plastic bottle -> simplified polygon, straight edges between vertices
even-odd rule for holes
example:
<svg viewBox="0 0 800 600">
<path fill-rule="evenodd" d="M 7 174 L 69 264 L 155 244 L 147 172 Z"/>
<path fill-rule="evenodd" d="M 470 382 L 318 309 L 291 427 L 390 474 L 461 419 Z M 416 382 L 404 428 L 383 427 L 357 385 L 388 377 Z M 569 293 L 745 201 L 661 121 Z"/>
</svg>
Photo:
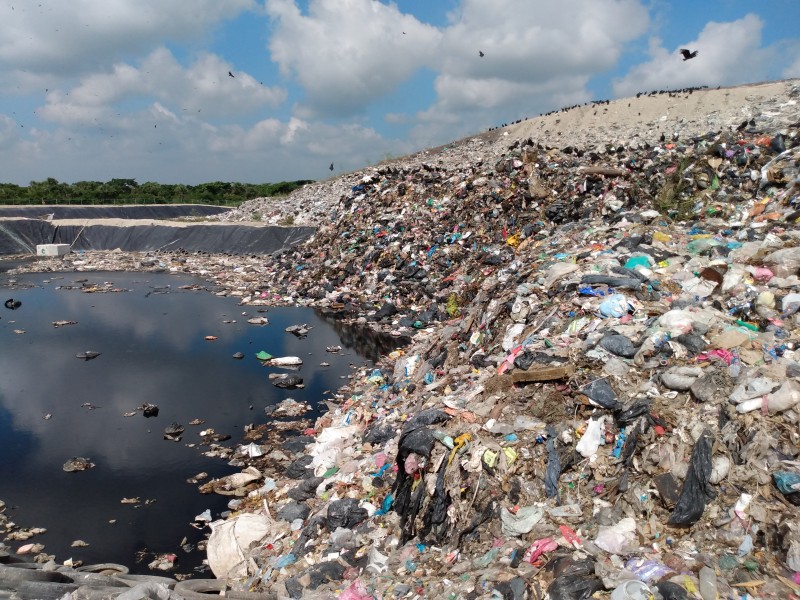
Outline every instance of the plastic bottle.
<svg viewBox="0 0 800 600">
<path fill-rule="evenodd" d="M 704 600 L 717 600 L 718 593 L 717 590 L 717 578 L 714 570 L 704 565 L 699 572 L 699 583 L 700 593 L 703 599 Z"/>
</svg>

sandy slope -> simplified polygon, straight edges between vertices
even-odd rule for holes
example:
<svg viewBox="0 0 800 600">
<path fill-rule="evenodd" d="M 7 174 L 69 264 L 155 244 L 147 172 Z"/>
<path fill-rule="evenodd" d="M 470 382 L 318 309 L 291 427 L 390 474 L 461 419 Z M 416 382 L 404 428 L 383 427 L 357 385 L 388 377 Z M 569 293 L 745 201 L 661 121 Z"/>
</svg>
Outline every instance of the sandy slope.
<svg viewBox="0 0 800 600">
<path fill-rule="evenodd" d="M 663 94 L 628 98 L 612 101 L 608 104 L 583 106 L 563 112 L 531 119 L 504 128 L 491 137 L 531 138 L 554 146 L 616 143 L 627 145 L 636 141 L 656 142 L 662 133 L 684 137 L 737 127 L 743 120 L 755 119 L 755 129 L 782 128 L 800 120 L 800 80 L 786 80 L 726 88 L 697 90 L 691 93 Z"/>
</svg>

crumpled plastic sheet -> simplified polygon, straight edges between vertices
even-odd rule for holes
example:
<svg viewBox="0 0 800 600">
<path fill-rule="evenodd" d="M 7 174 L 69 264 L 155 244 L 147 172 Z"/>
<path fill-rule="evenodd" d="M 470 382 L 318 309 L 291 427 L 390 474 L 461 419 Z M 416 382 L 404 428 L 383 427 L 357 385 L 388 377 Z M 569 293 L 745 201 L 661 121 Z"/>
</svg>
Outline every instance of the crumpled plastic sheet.
<svg viewBox="0 0 800 600">
<path fill-rule="evenodd" d="M 682 487 L 679 499 L 668 521 L 669 525 L 689 525 L 699 520 L 703 514 L 707 500 L 714 498 L 716 494 L 709 481 L 712 470 L 711 456 L 713 441 L 713 434 L 710 430 L 705 429 L 693 448 L 688 471 Z"/>
</svg>

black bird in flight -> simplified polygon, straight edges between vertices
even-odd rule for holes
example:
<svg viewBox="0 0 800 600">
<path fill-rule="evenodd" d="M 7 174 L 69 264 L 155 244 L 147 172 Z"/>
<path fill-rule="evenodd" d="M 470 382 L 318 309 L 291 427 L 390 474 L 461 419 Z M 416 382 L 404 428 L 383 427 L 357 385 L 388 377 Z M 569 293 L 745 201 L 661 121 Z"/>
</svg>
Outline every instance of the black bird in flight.
<svg viewBox="0 0 800 600">
<path fill-rule="evenodd" d="M 484 57 L 485 56 L 482 50 L 481 52 L 479 49 L 479 55 L 480 57 Z"/>
<path fill-rule="evenodd" d="M 228 75 L 233 78 L 235 77 L 231 71 L 228 71 Z"/>
<path fill-rule="evenodd" d="M 332 171 L 334 170 L 334 163 L 331 163 L 329 167 L 329 170 Z"/>
<path fill-rule="evenodd" d="M 698 55 L 698 51 L 696 50 L 692 52 L 689 50 L 684 48 L 679 50 L 683 57 L 684 62 L 685 61 L 695 57 Z"/>
</svg>

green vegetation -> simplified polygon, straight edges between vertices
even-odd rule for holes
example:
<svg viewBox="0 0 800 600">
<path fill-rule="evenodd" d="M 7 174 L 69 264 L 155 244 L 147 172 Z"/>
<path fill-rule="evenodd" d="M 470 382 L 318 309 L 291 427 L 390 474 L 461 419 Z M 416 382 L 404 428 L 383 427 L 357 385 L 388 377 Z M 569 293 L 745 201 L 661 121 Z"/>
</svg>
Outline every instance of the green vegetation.
<svg viewBox="0 0 800 600">
<path fill-rule="evenodd" d="M 133 179 L 112 179 L 107 182 L 81 181 L 71 184 L 60 182 L 52 177 L 42 181 L 31 181 L 27 187 L 0 182 L 0 204 L 81 204 L 94 205 L 117 204 L 155 204 L 194 203 L 233 206 L 253 198 L 285 195 L 312 181 L 308 180 L 259 184 L 216 182 L 204 183 L 193 186 L 180 184 L 163 184 L 152 182 L 138 183 Z"/>
</svg>

